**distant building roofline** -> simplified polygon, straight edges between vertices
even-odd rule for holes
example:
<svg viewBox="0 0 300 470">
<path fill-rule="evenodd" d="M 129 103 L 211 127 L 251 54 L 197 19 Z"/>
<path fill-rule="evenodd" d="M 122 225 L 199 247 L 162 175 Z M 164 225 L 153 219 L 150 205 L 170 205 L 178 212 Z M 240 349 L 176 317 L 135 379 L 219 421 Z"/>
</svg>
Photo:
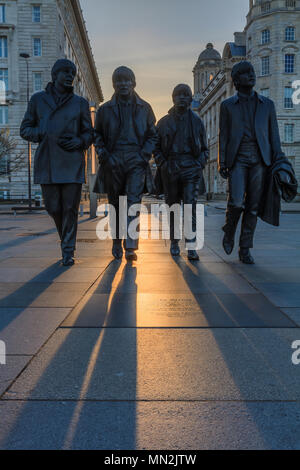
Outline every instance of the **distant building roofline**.
<svg viewBox="0 0 300 470">
<path fill-rule="evenodd" d="M 104 98 L 101 86 L 100 81 L 95 62 L 89 38 L 87 28 L 86 30 L 85 22 L 79 0 L 71 0 L 70 2 L 72 6 L 78 25 L 85 49 L 91 70 L 96 86 L 97 91 L 99 96 L 99 102 L 103 102 Z"/>
<path fill-rule="evenodd" d="M 223 60 L 235 57 L 246 57 L 246 46 L 243 46 L 237 45 L 233 42 L 227 42 L 224 47 L 223 54 Z"/>
</svg>

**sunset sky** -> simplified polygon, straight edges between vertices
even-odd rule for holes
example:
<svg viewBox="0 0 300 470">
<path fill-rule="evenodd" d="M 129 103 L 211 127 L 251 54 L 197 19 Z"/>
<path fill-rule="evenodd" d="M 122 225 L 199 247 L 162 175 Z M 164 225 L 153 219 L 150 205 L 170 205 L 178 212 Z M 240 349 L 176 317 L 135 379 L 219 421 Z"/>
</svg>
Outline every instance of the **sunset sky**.
<svg viewBox="0 0 300 470">
<path fill-rule="evenodd" d="M 92 0 L 80 0 L 89 34 L 105 100 L 109 100 L 113 92 L 111 78 L 113 70 L 120 65 L 127 65 L 135 71 L 137 82 L 137 91 L 143 99 L 150 102 L 158 119 L 165 114 L 172 105 L 171 94 L 175 85 L 182 82 L 187 83 L 193 88 L 193 77 L 192 70 L 200 53 L 208 42 L 212 42 L 221 55 L 225 43 L 233 40 L 233 33 L 244 29 L 249 0 Z"/>
</svg>

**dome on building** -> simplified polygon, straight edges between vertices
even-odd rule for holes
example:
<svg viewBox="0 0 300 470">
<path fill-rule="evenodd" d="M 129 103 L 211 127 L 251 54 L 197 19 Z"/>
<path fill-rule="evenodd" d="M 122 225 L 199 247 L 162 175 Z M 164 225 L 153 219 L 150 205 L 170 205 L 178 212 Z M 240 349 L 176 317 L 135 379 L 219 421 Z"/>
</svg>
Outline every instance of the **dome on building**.
<svg viewBox="0 0 300 470">
<path fill-rule="evenodd" d="M 217 60 L 221 60 L 221 56 L 219 52 L 215 49 L 212 43 L 208 43 L 205 50 L 199 55 L 199 57 L 198 61 Z"/>
</svg>

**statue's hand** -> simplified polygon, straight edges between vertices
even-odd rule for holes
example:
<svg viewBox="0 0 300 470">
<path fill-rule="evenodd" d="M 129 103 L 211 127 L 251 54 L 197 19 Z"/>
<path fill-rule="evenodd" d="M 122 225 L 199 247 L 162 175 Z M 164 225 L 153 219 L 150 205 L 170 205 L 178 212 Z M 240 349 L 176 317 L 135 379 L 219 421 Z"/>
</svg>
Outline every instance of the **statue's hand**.
<svg viewBox="0 0 300 470">
<path fill-rule="evenodd" d="M 68 151 L 77 150 L 81 148 L 82 148 L 82 142 L 81 138 L 67 135 L 59 139 L 59 144 L 63 149 Z"/>
<path fill-rule="evenodd" d="M 142 152 L 139 154 L 141 159 L 143 163 L 143 165 L 146 169 L 147 168 L 148 162 L 148 160 L 144 153 Z"/>
<path fill-rule="evenodd" d="M 115 156 L 113 155 L 115 154 L 109 153 L 108 156 L 107 160 L 108 166 L 112 169 L 116 168 L 117 164 L 117 160 Z"/>
<path fill-rule="evenodd" d="M 201 154 L 200 157 L 200 163 L 202 170 L 204 170 L 207 164 L 207 158 L 206 160 L 205 155 Z"/>
<path fill-rule="evenodd" d="M 229 175 L 229 171 L 228 168 L 224 167 L 221 167 L 219 171 L 219 173 L 223 179 L 228 179 Z"/>
<path fill-rule="evenodd" d="M 108 160 L 109 156 L 109 154 L 105 148 L 101 148 L 103 149 L 97 150 L 97 152 L 99 164 L 103 164 Z"/>
</svg>

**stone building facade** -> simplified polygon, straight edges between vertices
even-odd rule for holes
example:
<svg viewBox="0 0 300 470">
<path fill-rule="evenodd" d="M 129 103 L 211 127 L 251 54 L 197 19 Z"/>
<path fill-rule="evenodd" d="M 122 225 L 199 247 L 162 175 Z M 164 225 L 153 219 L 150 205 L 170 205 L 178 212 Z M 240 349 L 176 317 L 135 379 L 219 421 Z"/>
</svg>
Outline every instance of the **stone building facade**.
<svg viewBox="0 0 300 470">
<path fill-rule="evenodd" d="M 256 91 L 275 101 L 283 150 L 294 166 L 298 180 L 300 180 L 300 105 L 293 104 L 292 95 L 294 91 L 293 84 L 300 76 L 300 62 L 299 58 L 300 36 L 300 0 L 250 0 L 246 26 L 243 32 L 235 34 L 235 40 L 226 44 L 223 51 L 221 67 L 200 95 L 195 89 L 195 98 L 193 104 L 194 110 L 198 111 L 206 126 L 210 145 L 210 161 L 206 171 L 206 175 L 208 182 L 208 192 L 212 195 L 219 195 L 224 198 L 226 191 L 226 182 L 219 177 L 217 169 L 218 149 L 219 112 L 221 102 L 235 93 L 230 76 L 232 67 L 236 62 L 247 59 L 253 63 L 257 76 Z"/>
<path fill-rule="evenodd" d="M 0 83 L 1 87 L 0 122 L 0 128 L 9 129 L 9 133 L 17 142 L 16 153 L 23 152 L 26 160 L 27 152 L 27 145 L 19 136 L 19 129 L 27 104 L 27 64 L 29 73 L 29 96 L 43 89 L 51 79 L 51 69 L 54 62 L 60 58 L 68 58 L 77 64 L 78 73 L 74 88 L 75 93 L 85 97 L 96 108 L 103 99 L 102 91 L 80 5 L 79 0 L 6 0 L 0 2 Z M 0 177 L 0 197 L 27 198 L 27 170 L 26 166 L 20 171 Z M 38 186 L 33 186 L 33 196 L 41 190 Z M 28 60 L 19 56 L 23 53 L 30 54 Z M 32 147 L 32 156 L 36 147 Z"/>
</svg>

